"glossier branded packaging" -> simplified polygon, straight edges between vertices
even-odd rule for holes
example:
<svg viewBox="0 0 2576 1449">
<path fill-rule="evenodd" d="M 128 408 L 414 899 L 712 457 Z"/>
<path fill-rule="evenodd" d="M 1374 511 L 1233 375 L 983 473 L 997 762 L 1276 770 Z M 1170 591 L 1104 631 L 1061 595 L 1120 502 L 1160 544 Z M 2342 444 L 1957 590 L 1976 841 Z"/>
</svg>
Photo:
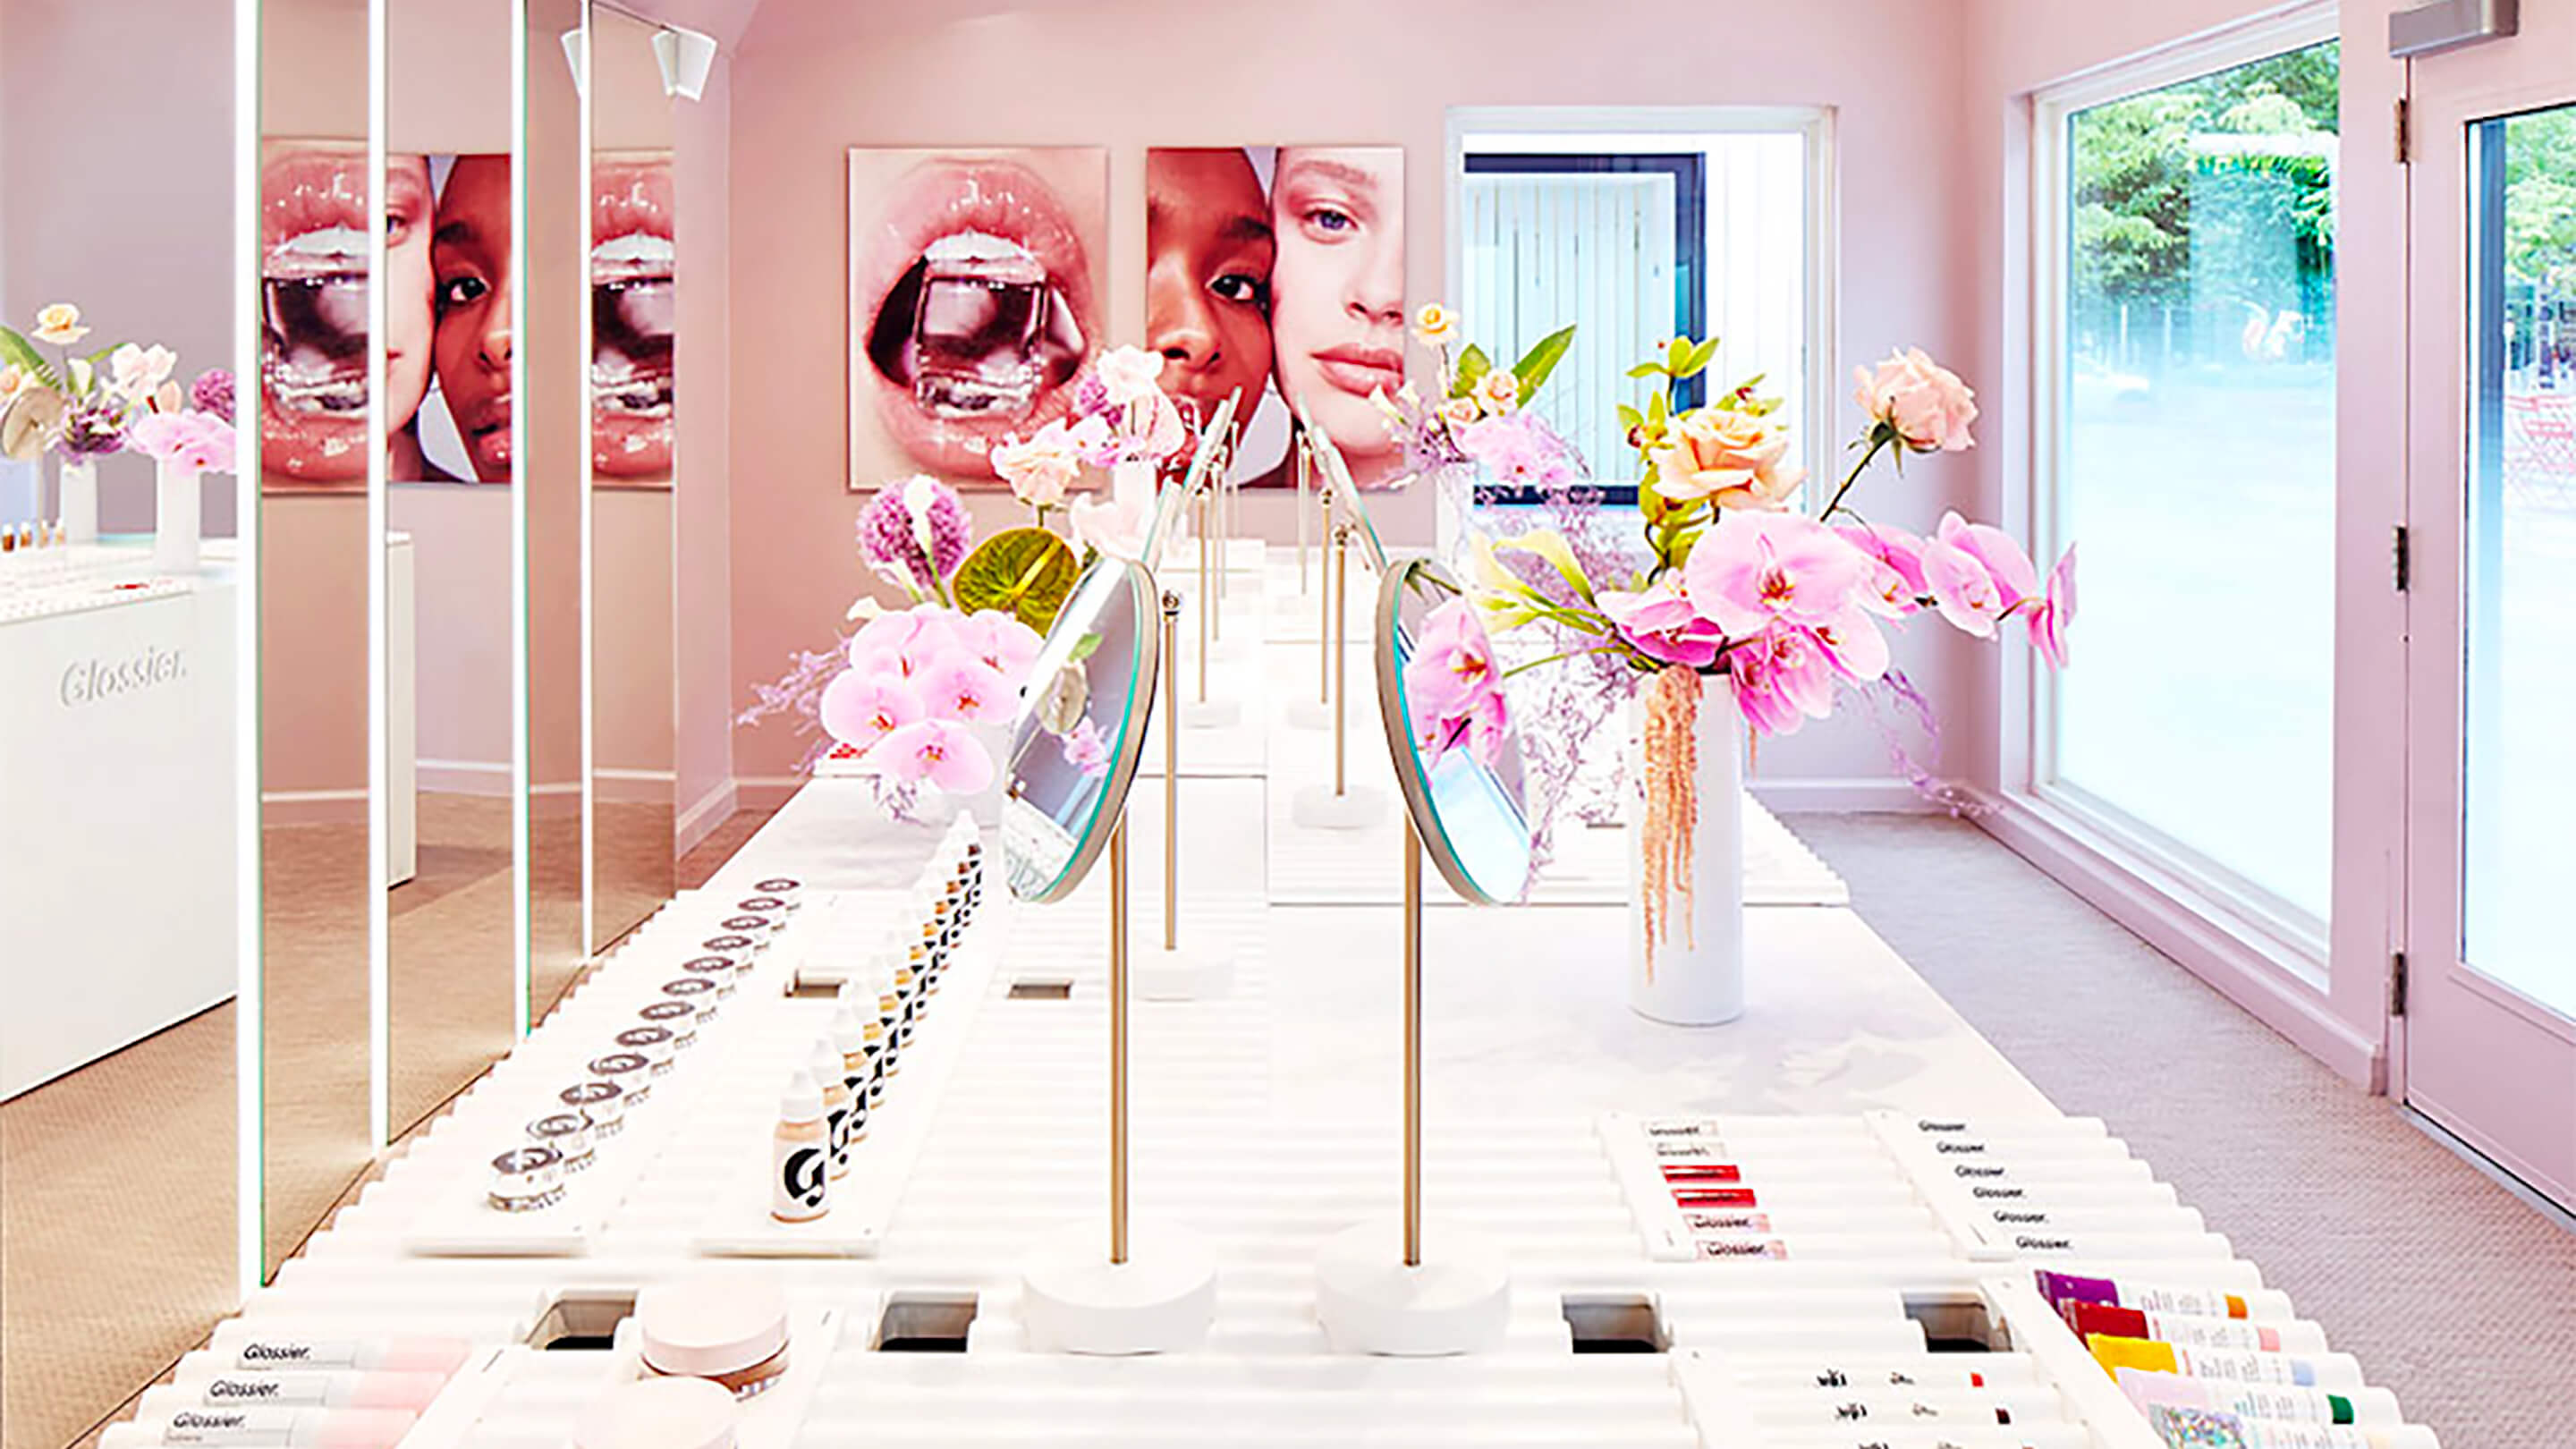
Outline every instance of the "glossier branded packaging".
<svg viewBox="0 0 2576 1449">
<path fill-rule="evenodd" d="M 791 1320 L 785 1295 L 770 1278 L 748 1274 L 721 1274 L 653 1284 L 637 1295 L 635 1314 L 642 1364 L 647 1373 L 666 1378 L 692 1378 L 712 1382 L 737 1399 L 749 1399 L 773 1387 L 788 1369 Z"/>
<path fill-rule="evenodd" d="M 734 1449 L 740 1410 L 736 1397 L 720 1385 L 698 1377 L 656 1377 L 618 1384 L 586 1410 L 573 1435 L 573 1449 Z"/>
</svg>

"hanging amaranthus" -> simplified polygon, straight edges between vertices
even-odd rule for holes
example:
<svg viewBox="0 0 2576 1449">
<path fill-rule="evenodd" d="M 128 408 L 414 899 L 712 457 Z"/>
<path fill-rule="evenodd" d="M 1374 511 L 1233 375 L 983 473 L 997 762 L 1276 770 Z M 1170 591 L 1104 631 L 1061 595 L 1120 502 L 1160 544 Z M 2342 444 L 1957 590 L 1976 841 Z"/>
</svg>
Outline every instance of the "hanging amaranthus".
<svg viewBox="0 0 2576 1449">
<path fill-rule="evenodd" d="M 1694 886 L 1697 815 L 1697 720 L 1702 679 L 1692 668 L 1676 665 L 1657 671 L 1648 690 L 1642 745 L 1645 812 L 1642 830 L 1644 946 L 1648 982 L 1654 979 L 1656 950 L 1666 937 L 1671 914 L 1669 894 L 1679 889 L 1687 943 L 1696 949 Z"/>
</svg>

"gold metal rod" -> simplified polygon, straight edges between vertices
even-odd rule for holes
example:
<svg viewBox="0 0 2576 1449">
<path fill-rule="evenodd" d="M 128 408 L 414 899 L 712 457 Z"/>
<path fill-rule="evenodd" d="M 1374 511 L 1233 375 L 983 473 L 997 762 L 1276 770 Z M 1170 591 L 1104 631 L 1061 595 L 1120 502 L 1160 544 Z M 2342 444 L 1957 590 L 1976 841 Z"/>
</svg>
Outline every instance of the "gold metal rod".
<svg viewBox="0 0 2576 1449">
<path fill-rule="evenodd" d="M 1307 508 L 1311 488 L 1312 456 L 1302 431 L 1295 436 L 1292 450 L 1295 458 L 1298 496 L 1297 513 L 1298 526 L 1297 559 L 1301 593 L 1311 592 L 1308 557 L 1310 523 Z"/>
<path fill-rule="evenodd" d="M 1128 1006 L 1128 856 L 1126 823 L 1122 815 L 1109 841 L 1110 889 L 1112 910 L 1110 948 L 1110 1263 L 1123 1266 L 1129 1257 Z"/>
<path fill-rule="evenodd" d="M 1202 493 L 1193 501 L 1199 539 L 1199 585 L 1197 602 L 1199 642 L 1197 664 L 1197 703 L 1207 703 L 1211 622 L 1214 600 L 1211 592 L 1209 560 L 1208 512 L 1206 495 Z"/>
<path fill-rule="evenodd" d="M 1318 547 L 1324 586 L 1317 594 L 1319 611 L 1319 701 L 1327 706 L 1332 703 L 1331 661 L 1335 646 L 1331 628 L 1332 606 L 1331 590 L 1332 558 L 1330 551 L 1334 501 L 1331 487 L 1329 482 L 1319 489 L 1323 518 Z"/>
<path fill-rule="evenodd" d="M 1422 845 L 1408 811 L 1404 831 L 1403 889 L 1404 893 L 1404 938 L 1403 1235 L 1404 1263 L 1409 1269 L 1422 1263 L 1422 1073 L 1423 1067 L 1422 996 L 1423 916 Z"/>
<path fill-rule="evenodd" d="M 1165 952 L 1177 951 L 1178 807 L 1178 729 L 1172 706 L 1166 706 L 1164 727 L 1165 763 L 1165 860 L 1163 900 Z M 1162 594 L 1165 695 L 1176 701 L 1179 693 L 1179 666 L 1177 648 L 1177 623 L 1182 601 L 1177 592 L 1167 590 Z"/>
<path fill-rule="evenodd" d="M 1337 799 L 1346 794 L 1346 722 L 1347 718 L 1346 675 L 1347 650 L 1342 641 L 1346 620 L 1346 598 L 1348 559 L 1348 526 L 1336 525 L 1333 537 L 1333 560 L 1332 619 L 1328 645 L 1330 651 L 1334 744 L 1334 794 Z"/>
</svg>

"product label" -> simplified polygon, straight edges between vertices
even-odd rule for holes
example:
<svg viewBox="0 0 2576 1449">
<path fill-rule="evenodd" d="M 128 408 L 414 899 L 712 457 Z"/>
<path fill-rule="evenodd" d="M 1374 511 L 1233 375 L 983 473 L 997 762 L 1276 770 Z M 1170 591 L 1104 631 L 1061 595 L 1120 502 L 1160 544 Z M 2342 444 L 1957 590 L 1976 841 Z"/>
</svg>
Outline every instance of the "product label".
<svg viewBox="0 0 2576 1449">
<path fill-rule="evenodd" d="M 1732 1238 L 1702 1238 L 1694 1239 L 1696 1257 L 1701 1260 L 1754 1257 L 1785 1259 L 1789 1256 L 1786 1244 L 1776 1239 Z"/>
<path fill-rule="evenodd" d="M 2075 1251 L 2073 1240 L 2067 1238 L 2025 1234 L 2016 1234 L 2012 1244 L 2021 1251 L 2064 1253 Z"/>
<path fill-rule="evenodd" d="M 2199 1289 L 2145 1287 L 2123 1283 L 2119 1293 L 2124 1304 L 2152 1313 L 2207 1317 L 2242 1317 L 2241 1313 L 2234 1311 L 2228 1295 Z"/>
<path fill-rule="evenodd" d="M 2176 1346 L 2207 1350 L 2256 1351 L 2278 1352 L 2279 1341 L 2276 1333 L 2233 1320 L 2151 1314 L 2146 1315 L 2150 1336 Z"/>
<path fill-rule="evenodd" d="M 1975 1185 L 1970 1188 L 1971 1196 L 1978 1199 L 1999 1200 L 2008 1200 L 2024 1198 L 2028 1189 L 2018 1187 Z"/>
<path fill-rule="evenodd" d="M 254 1340 L 244 1343 L 236 1355 L 236 1362 L 243 1367 L 355 1367 L 359 1348 L 354 1342 L 325 1342 L 270 1340 Z"/>
<path fill-rule="evenodd" d="M 182 1409 L 174 1412 L 160 1436 L 161 1443 L 239 1446 L 285 1446 L 292 1441 L 296 1412 L 292 1409 L 197 1409 Z"/>
<path fill-rule="evenodd" d="M 1769 1233 L 1773 1224 L 1769 1213 L 1757 1211 L 1691 1211 L 1683 1213 L 1686 1226 L 1696 1232 L 1732 1232 Z"/>
<path fill-rule="evenodd" d="M 279 1375 L 230 1377 L 218 1376 L 208 1380 L 202 1394 L 210 1403 L 263 1402 L 318 1404 L 323 1402 L 326 1386 L 318 1381 L 305 1388 L 290 1392 L 290 1381 Z"/>
<path fill-rule="evenodd" d="M 1954 1133 L 1966 1131 L 1969 1124 L 1963 1120 L 1944 1121 L 1931 1119 L 1920 1119 L 1917 1123 L 1917 1131 L 1924 1133 Z"/>
<path fill-rule="evenodd" d="M 2175 1357 L 2184 1374 L 2192 1377 L 2252 1384 L 2299 1384 L 2304 1362 L 2278 1354 L 2216 1351 L 2194 1351 L 2175 1349 Z"/>
<path fill-rule="evenodd" d="M 1968 1164 L 1956 1164 L 1953 1169 L 1955 1176 L 1962 1179 L 2001 1177 L 2007 1175 L 2009 1169 L 1999 1166 Z"/>
<path fill-rule="evenodd" d="M 1933 1143 L 1935 1152 L 1945 1154 L 1982 1154 L 1987 1150 L 1985 1142 L 1961 1140 L 1944 1140 Z"/>
<path fill-rule="evenodd" d="M 800 1222 L 819 1217 L 827 1210 L 830 1152 L 827 1142 L 803 1142 L 781 1139 L 773 1182 L 772 1215 L 783 1221 Z"/>
</svg>

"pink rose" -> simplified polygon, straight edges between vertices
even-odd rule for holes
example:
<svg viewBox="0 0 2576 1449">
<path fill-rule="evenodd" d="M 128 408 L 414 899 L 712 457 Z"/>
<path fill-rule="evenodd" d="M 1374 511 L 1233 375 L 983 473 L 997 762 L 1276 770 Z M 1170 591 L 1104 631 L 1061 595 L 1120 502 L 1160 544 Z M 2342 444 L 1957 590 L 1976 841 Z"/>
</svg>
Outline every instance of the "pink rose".
<svg viewBox="0 0 2576 1449">
<path fill-rule="evenodd" d="M 1959 377 L 1938 365 L 1918 347 L 1893 354 L 1874 369 L 1855 369 L 1857 402 L 1871 418 L 1890 427 L 1909 449 L 1919 452 L 1966 450 L 1974 445 L 1969 428 L 1978 415 L 1973 392 Z"/>
</svg>

